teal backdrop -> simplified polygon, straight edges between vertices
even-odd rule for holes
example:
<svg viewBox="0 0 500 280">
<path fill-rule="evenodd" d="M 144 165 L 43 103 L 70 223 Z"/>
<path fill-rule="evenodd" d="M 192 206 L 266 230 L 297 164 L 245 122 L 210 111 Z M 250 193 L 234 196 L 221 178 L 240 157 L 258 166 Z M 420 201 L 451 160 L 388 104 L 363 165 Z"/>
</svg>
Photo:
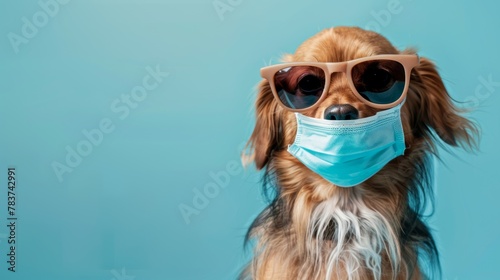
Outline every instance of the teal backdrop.
<svg viewBox="0 0 500 280">
<path fill-rule="evenodd" d="M 4 1 L 0 6 L 0 280 L 35 279 L 64 280 L 234 279 L 251 254 L 243 249 L 243 240 L 248 225 L 266 204 L 261 195 L 260 174 L 252 168 L 242 169 L 239 158 L 242 145 L 250 135 L 254 122 L 252 105 L 261 67 L 278 61 L 281 54 L 294 51 L 299 44 L 322 29 L 340 25 L 359 26 L 379 31 L 399 48 L 417 47 L 420 54 L 435 60 L 452 96 L 474 110 L 470 115 L 482 126 L 481 150 L 473 155 L 457 149 L 453 155 L 441 151 L 442 161 L 436 164 L 437 210 L 430 222 L 437 236 L 443 269 L 443 279 L 452 280 L 500 279 L 500 218 L 499 187 L 500 125 L 499 110 L 500 70 L 498 1 L 466 1 L 356 0 L 352 1 L 176 0 L 32 0 Z M 15 168 L 16 194 L 8 194 L 8 168 Z M 15 202 L 14 213 L 8 213 L 8 199 Z M 10 240 L 16 240 L 14 251 Z"/>
</svg>

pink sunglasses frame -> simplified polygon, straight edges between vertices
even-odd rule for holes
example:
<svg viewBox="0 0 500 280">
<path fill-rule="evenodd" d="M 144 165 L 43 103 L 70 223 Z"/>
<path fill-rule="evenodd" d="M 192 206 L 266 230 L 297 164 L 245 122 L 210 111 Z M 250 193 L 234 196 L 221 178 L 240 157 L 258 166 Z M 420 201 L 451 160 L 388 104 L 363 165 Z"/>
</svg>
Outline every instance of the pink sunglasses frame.
<svg viewBox="0 0 500 280">
<path fill-rule="evenodd" d="M 307 111 L 317 106 L 325 97 L 329 87 L 331 75 L 333 73 L 340 72 L 345 73 L 350 87 L 353 93 L 363 102 L 372 107 L 379 109 L 386 109 L 391 108 L 399 104 L 405 99 L 409 86 L 412 69 L 420 63 L 420 60 L 418 54 L 397 54 L 393 55 L 377 55 L 341 62 L 297 62 L 278 64 L 261 68 L 260 73 L 262 77 L 268 81 L 271 87 L 274 97 L 282 107 L 290 111 L 297 112 Z M 401 95 L 397 100 L 389 104 L 379 104 L 371 102 L 362 97 L 356 89 L 352 80 L 351 70 L 356 65 L 360 63 L 374 60 L 386 60 L 398 62 L 403 66 L 405 73 L 405 86 Z M 323 70 L 325 74 L 325 86 L 319 99 L 312 105 L 306 108 L 298 109 L 291 108 L 285 105 L 280 99 L 275 87 L 274 78 L 275 74 L 280 70 L 291 66 L 311 66 L 319 68 Z"/>
</svg>

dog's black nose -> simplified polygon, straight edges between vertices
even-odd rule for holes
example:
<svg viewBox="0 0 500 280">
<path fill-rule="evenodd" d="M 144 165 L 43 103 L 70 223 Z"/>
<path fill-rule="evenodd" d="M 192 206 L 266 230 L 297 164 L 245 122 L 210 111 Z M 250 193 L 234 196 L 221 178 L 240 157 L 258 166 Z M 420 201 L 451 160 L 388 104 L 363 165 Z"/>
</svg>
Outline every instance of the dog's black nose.
<svg viewBox="0 0 500 280">
<path fill-rule="evenodd" d="M 324 112 L 324 119 L 331 120 L 347 120 L 358 119 L 359 115 L 359 113 L 357 109 L 352 106 L 348 104 L 340 104 L 338 105 L 332 105 L 327 108 Z"/>
</svg>

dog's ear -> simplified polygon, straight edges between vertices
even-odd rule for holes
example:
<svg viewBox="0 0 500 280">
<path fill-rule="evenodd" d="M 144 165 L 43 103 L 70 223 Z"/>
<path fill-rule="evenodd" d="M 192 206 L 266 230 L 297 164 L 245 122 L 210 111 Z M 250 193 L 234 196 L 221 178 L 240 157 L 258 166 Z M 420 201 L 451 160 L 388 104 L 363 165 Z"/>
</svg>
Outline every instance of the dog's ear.
<svg viewBox="0 0 500 280">
<path fill-rule="evenodd" d="M 249 154 L 243 154 L 242 159 L 244 164 L 246 164 L 250 161 L 254 161 L 257 169 L 262 169 L 268 162 L 272 152 L 279 144 L 281 126 L 279 117 L 280 111 L 277 103 L 274 99 L 269 83 L 265 80 L 262 80 L 258 86 L 258 96 L 255 104 L 256 112 L 256 122 L 255 127 L 251 136 L 247 143 L 247 148 L 249 148 Z"/>
<path fill-rule="evenodd" d="M 421 58 L 419 66 L 415 67 L 413 71 L 409 95 L 410 102 L 413 103 L 410 107 L 414 133 L 416 137 L 424 137 L 428 139 L 432 138 L 432 133 L 431 129 L 446 143 L 452 146 L 460 146 L 466 148 L 475 148 L 478 131 L 476 124 L 465 118 L 461 115 L 467 111 L 457 107 L 448 93 L 440 76 L 435 66 L 429 59 Z"/>
</svg>

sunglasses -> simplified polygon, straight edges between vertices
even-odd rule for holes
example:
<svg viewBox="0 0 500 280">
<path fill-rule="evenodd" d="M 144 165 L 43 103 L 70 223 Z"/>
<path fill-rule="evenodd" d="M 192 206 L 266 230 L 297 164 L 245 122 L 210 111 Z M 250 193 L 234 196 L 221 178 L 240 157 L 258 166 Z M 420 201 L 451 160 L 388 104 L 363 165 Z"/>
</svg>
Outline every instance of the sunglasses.
<svg viewBox="0 0 500 280">
<path fill-rule="evenodd" d="M 417 54 L 408 55 L 378 55 L 342 62 L 325 63 L 321 62 L 299 62 L 287 63 L 269 66 L 261 69 L 261 76 L 268 81 L 275 97 L 286 109 L 296 112 L 308 110 L 319 104 L 326 96 L 330 82 L 331 74 L 337 72 L 345 73 L 352 92 L 362 101 L 368 105 L 380 109 L 389 109 L 402 102 L 406 96 L 409 85 L 412 68 L 419 64 L 419 58 Z"/>
</svg>

